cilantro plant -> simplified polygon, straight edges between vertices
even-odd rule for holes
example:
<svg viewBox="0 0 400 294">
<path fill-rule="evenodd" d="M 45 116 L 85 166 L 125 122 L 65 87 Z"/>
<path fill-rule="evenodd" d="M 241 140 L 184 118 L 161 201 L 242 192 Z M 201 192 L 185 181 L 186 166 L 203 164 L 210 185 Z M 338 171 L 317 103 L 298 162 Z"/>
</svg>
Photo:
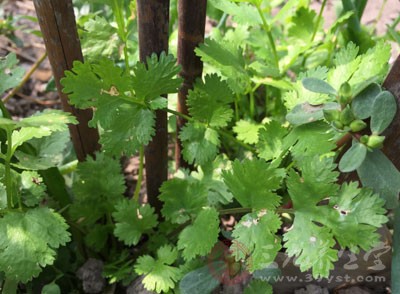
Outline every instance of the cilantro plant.
<svg viewBox="0 0 400 294">
<path fill-rule="evenodd" d="M 61 140 L 60 134 L 65 132 L 69 123 L 76 124 L 76 120 L 69 114 L 56 110 L 48 110 L 18 121 L 12 120 L 1 101 L 0 130 L 0 149 L 0 229 L 2 237 L 0 244 L 0 268 L 6 278 L 3 284 L 3 290 L 8 293 L 15 293 L 18 282 L 26 283 L 39 275 L 45 265 L 53 264 L 58 248 L 70 241 L 70 234 L 65 219 L 53 209 L 44 205 L 47 197 L 46 188 L 42 176 L 37 172 L 45 166 L 53 166 L 54 162 L 50 159 L 46 160 L 40 157 L 41 150 L 34 147 L 37 139 L 46 140 L 50 144 L 52 135 Z M 19 83 L 23 73 L 22 69 L 16 66 L 16 58 L 15 54 L 9 54 L 6 58 L 0 61 L 0 93 Z M 32 150 L 39 152 L 37 157 L 32 157 Z M 28 145 L 31 141 L 33 145 Z"/>
<path fill-rule="evenodd" d="M 347 248 L 356 253 L 361 249 L 369 250 L 380 241 L 376 230 L 387 221 L 384 198 L 379 197 L 380 187 L 362 188 L 355 182 L 339 185 L 336 158 L 339 153 L 335 142 L 349 132 L 354 139 L 353 146 L 361 146 L 368 154 L 378 152 L 382 142 L 374 141 L 393 119 L 393 112 L 383 117 L 378 108 L 395 98 L 374 83 L 380 83 L 387 72 L 390 47 L 380 42 L 376 47 L 359 56 L 356 45 L 350 44 L 336 53 L 332 68 L 321 67 L 301 74 L 292 91 L 286 92 L 284 99 L 289 111 L 287 116 L 290 126 L 271 119 L 258 126 L 236 127 L 237 137 L 231 134 L 229 126 L 234 115 L 230 105 L 234 102 L 235 90 L 217 74 L 211 74 L 196 82 L 188 97 L 189 117 L 167 108 L 167 101 L 160 94 L 176 92 L 181 82 L 175 75 L 180 71 L 173 56 L 163 54 L 147 58 L 147 66 L 139 62 L 129 71 L 124 71 L 108 60 L 82 63 L 75 62 L 74 67 L 62 81 L 65 93 L 69 94 L 72 103 L 79 108 L 96 107 L 92 123 L 102 129 L 101 140 L 103 154 L 95 161 L 90 160 L 82 165 L 107 166 L 104 162 L 108 156 L 132 155 L 150 140 L 154 132 L 154 110 L 161 109 L 173 114 L 183 116 L 188 122 L 179 135 L 183 143 L 183 157 L 197 168 L 193 171 L 184 171 L 162 185 L 159 196 L 164 205 L 161 211 L 164 221 L 160 225 L 150 205 L 140 205 L 136 194 L 131 200 L 124 199 L 110 207 L 111 202 L 105 205 L 115 224 L 113 230 L 115 236 L 127 246 L 138 245 L 146 234 L 144 254 L 137 259 L 133 270 L 139 275 L 144 275 L 143 282 L 146 288 L 161 293 L 174 289 L 182 278 L 181 291 L 186 294 L 185 281 L 204 265 L 204 257 L 210 254 L 217 244 L 221 232 L 219 215 L 243 214 L 231 233 L 230 258 L 234 261 L 222 264 L 220 272 L 232 271 L 232 267 L 239 266 L 252 273 L 265 269 L 274 261 L 278 251 L 285 247 L 289 256 L 297 256 L 296 262 L 303 271 L 311 269 L 314 277 L 327 277 L 338 257 L 338 247 Z M 77 192 L 89 204 L 98 200 L 99 194 L 91 192 L 99 189 L 101 179 L 97 173 L 97 179 L 84 178 L 78 183 Z M 245 150 L 245 159 L 232 161 L 220 154 L 222 141 L 238 144 Z M 353 147 L 340 159 L 339 166 L 344 172 L 357 169 L 364 161 L 354 162 Z M 290 230 L 282 236 L 278 233 L 283 223 L 282 214 L 292 214 L 294 220 Z M 360 99 L 372 99 L 372 109 L 368 114 L 359 115 Z M 364 120 L 371 116 L 375 118 L 371 122 L 371 134 L 359 135 L 368 126 Z M 253 281 L 249 287 L 269 288 L 263 281 Z M 110 197 L 118 189 L 112 188 L 104 197 Z M 282 207 L 289 198 L 292 208 Z M 386 204 L 390 209 L 390 202 L 386 198 Z"/>
</svg>

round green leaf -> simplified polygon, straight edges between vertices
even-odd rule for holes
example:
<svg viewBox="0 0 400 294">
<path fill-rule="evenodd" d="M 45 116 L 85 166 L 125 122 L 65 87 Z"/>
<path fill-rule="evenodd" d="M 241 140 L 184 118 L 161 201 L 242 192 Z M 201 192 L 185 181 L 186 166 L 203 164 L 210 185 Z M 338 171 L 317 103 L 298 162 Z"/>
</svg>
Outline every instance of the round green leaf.
<svg viewBox="0 0 400 294">
<path fill-rule="evenodd" d="M 381 91 L 380 87 L 378 84 L 374 83 L 372 84 L 371 84 L 358 94 L 354 97 L 351 106 L 353 111 L 357 118 L 361 119 L 365 119 L 371 116 L 372 111 L 372 107 L 374 103 L 374 101 Z"/>
<path fill-rule="evenodd" d="M 361 165 L 365 158 L 367 153 L 367 148 L 366 146 L 358 142 L 353 144 L 351 148 L 347 150 L 345 154 L 342 157 L 339 163 L 339 170 L 342 172 L 350 172 L 355 170 Z"/>
<path fill-rule="evenodd" d="M 302 81 L 303 87 L 312 92 L 326 94 L 336 95 L 337 93 L 336 91 L 331 85 L 324 81 L 316 78 L 304 78 Z"/>
<path fill-rule="evenodd" d="M 376 98 L 374 102 L 372 107 L 371 122 L 371 131 L 378 134 L 382 133 L 390 124 L 395 116 L 397 111 L 397 105 L 396 101 L 394 97 L 391 93 L 387 91 L 382 91 Z"/>
<path fill-rule="evenodd" d="M 58 285 L 54 283 L 50 283 L 52 284 L 48 284 L 43 287 L 42 290 L 41 294 L 60 294 L 61 292 L 61 291 Z"/>
</svg>

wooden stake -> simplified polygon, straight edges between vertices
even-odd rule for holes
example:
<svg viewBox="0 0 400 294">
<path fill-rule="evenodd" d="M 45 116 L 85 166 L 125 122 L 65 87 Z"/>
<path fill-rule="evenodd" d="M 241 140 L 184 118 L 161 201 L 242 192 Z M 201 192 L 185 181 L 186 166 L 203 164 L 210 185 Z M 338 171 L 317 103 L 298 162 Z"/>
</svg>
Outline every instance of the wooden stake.
<svg viewBox="0 0 400 294">
<path fill-rule="evenodd" d="M 72 69 L 72 65 L 73 61 L 78 60 L 83 61 L 82 53 L 76 27 L 75 17 L 71 0 L 56 1 L 50 0 L 34 0 L 35 7 L 50 63 L 52 67 L 56 85 L 61 99 L 64 111 L 72 113 L 78 119 L 79 124 L 75 126 L 73 125 L 69 126 L 71 136 L 78 160 L 83 162 L 88 154 L 94 156 L 94 152 L 100 149 L 98 133 L 96 129 L 88 127 L 88 122 L 92 117 L 92 109 L 83 110 L 77 109 L 69 104 L 67 95 L 62 92 L 62 87 L 59 80 L 64 77 L 64 71 Z"/>
<path fill-rule="evenodd" d="M 188 111 L 186 102 L 188 91 L 193 88 L 193 85 L 196 79 L 202 77 L 203 64 L 199 57 L 197 57 L 194 50 L 199 44 L 204 42 L 206 12 L 207 0 L 179 0 L 178 9 L 179 26 L 178 31 L 178 62 L 182 68 L 180 75 L 184 80 L 183 84 L 178 94 L 178 98 L 177 111 L 187 115 Z M 175 151 L 176 169 L 181 167 L 188 168 L 192 167 L 182 158 L 182 147 L 178 135 L 177 137 Z M 177 116 L 177 134 L 178 134 L 186 122 L 183 118 Z"/>
<path fill-rule="evenodd" d="M 169 24 L 169 0 L 137 0 L 138 27 L 139 39 L 139 52 L 141 61 L 146 63 L 146 58 L 153 53 L 159 54 L 163 51 L 168 52 Z M 163 204 L 158 199 L 159 189 L 164 181 L 167 180 L 168 170 L 168 140 L 167 115 L 165 111 L 156 111 L 156 133 L 152 140 L 145 149 L 145 157 L 146 179 L 148 202 L 159 212 Z"/>
</svg>

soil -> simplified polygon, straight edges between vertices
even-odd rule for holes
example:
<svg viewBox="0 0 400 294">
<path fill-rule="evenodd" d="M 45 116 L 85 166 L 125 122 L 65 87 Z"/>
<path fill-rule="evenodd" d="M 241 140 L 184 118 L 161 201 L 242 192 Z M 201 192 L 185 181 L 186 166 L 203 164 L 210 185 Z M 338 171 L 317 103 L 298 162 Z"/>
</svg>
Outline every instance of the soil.
<svg viewBox="0 0 400 294">
<path fill-rule="evenodd" d="M 7 103 L 7 107 L 15 119 L 26 117 L 37 111 L 50 107 L 55 108 L 60 108 L 61 104 L 56 91 L 53 89 L 47 90 L 52 77 L 51 66 L 46 58 L 29 80 Z M 31 32 L 39 30 L 38 24 L 27 18 L 21 18 L 14 24 L 20 28 L 15 31 L 15 37 L 19 40 L 16 45 L 10 38 L 0 34 L 0 57 L 6 56 L 10 52 L 14 52 L 20 60 L 20 64 L 28 71 L 45 52 L 45 47 L 41 38 Z M 348 283 L 336 283 L 334 287 L 326 284 L 317 285 L 300 283 L 294 284 L 286 283 L 279 284 L 280 293 L 327 293 L 328 289 L 334 293 L 348 294 L 353 293 L 390 293 L 390 289 L 386 289 L 387 282 L 376 285 L 368 285 Z M 386 31 L 386 25 L 390 25 L 400 14 L 400 0 L 370 0 L 361 21 L 366 24 L 376 24 L 376 34 L 383 35 Z M 0 0 L 0 23 L 4 15 L 23 16 L 36 16 L 32 0 L 20 0 L 4 1 Z M 132 196 L 137 181 L 138 159 L 134 157 L 123 160 L 124 172 L 128 188 L 126 194 Z M 336 7 L 340 0 L 328 0 L 324 15 L 325 26 L 329 26 L 336 17 Z M 232 288 L 222 286 L 219 293 L 242 293 L 243 284 Z M 387 268 L 383 273 L 389 283 L 390 256 L 383 256 L 383 261 Z M 151 293 L 135 288 L 136 284 L 141 287 L 139 282 L 130 287 L 128 293 Z M 399 44 L 392 43 L 393 59 L 397 57 L 400 51 Z M 288 266 L 287 275 L 301 275 L 297 268 Z M 356 271 L 370 276 L 371 271 L 366 263 L 363 268 Z M 96 283 L 103 285 L 103 280 L 97 281 L 95 277 L 102 278 L 89 273 L 88 277 Z M 321 5 L 321 1 L 314 1 L 312 5 L 318 11 Z M 339 269 L 335 269 L 333 275 L 339 276 L 343 274 Z M 141 195 L 145 194 L 145 186 L 142 182 L 142 187 Z M 86 275 L 86 271 L 81 272 L 82 280 Z M 386 2 L 384 8 L 380 14 L 381 5 Z M 343 269 L 345 264 L 341 264 Z M 305 275 L 310 273 L 302 273 Z"/>
</svg>

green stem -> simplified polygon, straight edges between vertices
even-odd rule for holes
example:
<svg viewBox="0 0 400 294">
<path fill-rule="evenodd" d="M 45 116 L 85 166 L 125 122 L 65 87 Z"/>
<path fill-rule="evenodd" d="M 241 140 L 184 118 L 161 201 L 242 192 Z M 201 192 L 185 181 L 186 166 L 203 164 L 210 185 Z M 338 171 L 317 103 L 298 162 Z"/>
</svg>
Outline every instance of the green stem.
<svg viewBox="0 0 400 294">
<path fill-rule="evenodd" d="M 61 166 L 58 168 L 60 172 L 61 175 L 65 175 L 69 174 L 77 169 L 78 164 L 78 160 L 74 160 L 66 164 Z"/>
<path fill-rule="evenodd" d="M 5 161 L 5 181 L 6 189 L 7 201 L 7 205 L 8 209 L 12 209 L 13 205 L 13 185 L 11 173 L 11 168 L 12 148 L 12 132 L 8 130 L 7 131 L 7 151 Z"/>
<path fill-rule="evenodd" d="M 135 191 L 133 196 L 133 200 L 136 202 L 139 202 L 139 197 L 141 186 L 142 181 L 143 177 L 144 163 L 144 149 L 143 145 L 142 145 L 139 150 L 139 170 L 138 179 L 136 184 Z"/>
<path fill-rule="evenodd" d="M 7 294 L 12 294 L 17 293 L 18 286 L 18 282 L 13 280 L 7 279 L 5 279 L 4 283 L 3 281 L 2 293 Z"/>
<path fill-rule="evenodd" d="M 260 5 L 255 5 L 263 24 L 262 26 L 267 35 L 268 38 L 270 43 L 274 58 L 275 65 L 279 71 L 279 59 L 276 48 L 275 43 L 273 36 L 271 32 L 271 29 L 267 22 Z"/>
<path fill-rule="evenodd" d="M 256 120 L 255 115 L 255 101 L 254 92 L 252 91 L 251 90 L 249 94 L 250 98 L 249 96 L 250 104 L 250 117 L 255 120 Z"/>
<path fill-rule="evenodd" d="M 375 20 L 374 27 L 374 31 L 376 31 L 376 27 L 381 19 L 383 14 L 384 7 L 386 6 L 387 2 L 387 0 L 384 0 L 382 3 L 382 4 L 378 13 L 378 15 L 376 19 Z"/>
<path fill-rule="evenodd" d="M 0 110 L 2 114 L 0 117 L 3 117 L 8 119 L 12 119 L 11 115 L 10 114 L 6 108 L 4 103 L 3 102 L 1 98 L 0 101 Z"/>
<path fill-rule="evenodd" d="M 318 29 L 320 25 L 322 17 L 323 12 L 325 8 L 327 1 L 328 0 L 324 0 L 322 3 L 318 16 L 316 24 L 314 27 L 313 36 L 312 34 L 311 41 L 309 42 L 313 42 L 318 31 Z"/>
<path fill-rule="evenodd" d="M 227 17 L 228 17 L 228 14 L 226 13 L 224 13 L 220 19 L 217 26 L 216 25 L 216 29 L 220 29 L 221 28 L 225 25 Z"/>
<path fill-rule="evenodd" d="M 236 94 L 236 98 L 234 102 L 235 112 L 235 120 L 238 121 L 239 121 L 240 118 L 239 113 L 239 106 L 240 98 L 239 94 Z"/>
</svg>

